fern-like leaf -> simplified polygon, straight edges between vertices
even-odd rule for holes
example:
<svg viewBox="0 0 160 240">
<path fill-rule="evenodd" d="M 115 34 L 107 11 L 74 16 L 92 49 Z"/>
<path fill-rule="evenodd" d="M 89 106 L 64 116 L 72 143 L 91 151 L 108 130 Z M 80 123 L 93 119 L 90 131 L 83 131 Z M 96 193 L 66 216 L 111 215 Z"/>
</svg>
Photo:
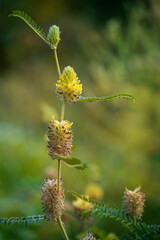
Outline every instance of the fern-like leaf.
<svg viewBox="0 0 160 240">
<path fill-rule="evenodd" d="M 52 45 L 48 40 L 43 30 L 44 29 L 37 25 L 37 24 L 28 14 L 22 11 L 18 10 L 13 10 L 11 14 L 9 14 L 9 17 L 14 16 L 14 17 L 18 17 L 20 18 L 30 26 L 39 36 L 40 37 L 52 48 Z"/>
<path fill-rule="evenodd" d="M 32 215 L 34 216 L 20 217 L 16 217 L 4 218 L 0 218 L 0 224 L 8 225 L 8 226 L 16 223 L 20 224 L 24 224 L 26 226 L 31 223 L 35 223 L 36 224 L 45 218 L 44 215 Z"/>
<path fill-rule="evenodd" d="M 92 209 L 89 211 L 87 212 L 86 210 L 84 213 L 85 217 L 88 214 L 95 215 L 100 218 L 114 218 L 115 220 L 120 222 L 127 227 L 129 227 L 134 224 L 134 219 L 131 217 L 125 214 L 125 212 L 121 209 L 117 209 L 110 207 L 109 209 L 108 206 L 104 206 L 103 208 L 97 208 L 97 207 Z"/>
<path fill-rule="evenodd" d="M 119 221 L 123 224 L 124 224 L 128 226 L 132 224 L 134 224 L 134 219 L 131 217 L 125 214 L 123 210 L 122 209 L 118 209 L 114 207 L 111 207 L 111 205 L 98 202 L 86 197 L 83 195 L 77 193 L 73 191 L 72 190 L 72 194 L 77 197 L 81 198 L 81 199 L 90 203 L 94 205 L 95 207 L 93 209 L 89 209 L 89 210 L 83 212 L 83 217 L 90 214 L 92 215 L 96 215 L 98 217 L 103 218 L 113 218 L 118 221 Z"/>
<path fill-rule="evenodd" d="M 135 99 L 134 95 L 130 94 L 121 93 L 119 94 L 109 96 L 95 97 L 83 97 L 81 96 L 78 100 L 77 98 L 77 103 L 78 101 L 81 102 L 90 102 L 101 101 L 105 101 L 110 100 L 116 98 L 122 98 L 130 100 L 135 101 Z"/>
</svg>

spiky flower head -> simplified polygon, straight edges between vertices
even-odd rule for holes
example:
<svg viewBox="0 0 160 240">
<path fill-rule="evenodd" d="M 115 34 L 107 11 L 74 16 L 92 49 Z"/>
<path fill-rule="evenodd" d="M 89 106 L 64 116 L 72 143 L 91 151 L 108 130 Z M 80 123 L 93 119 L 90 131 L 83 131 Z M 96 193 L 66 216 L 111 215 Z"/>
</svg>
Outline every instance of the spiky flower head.
<svg viewBox="0 0 160 240">
<path fill-rule="evenodd" d="M 56 49 L 58 44 L 60 40 L 60 34 L 59 27 L 55 25 L 52 25 L 49 29 L 49 31 L 47 37 L 48 41 L 52 44 L 52 48 L 55 48 Z"/>
<path fill-rule="evenodd" d="M 53 220 L 55 223 L 57 220 L 59 216 L 60 218 L 62 214 L 64 209 L 64 190 L 62 186 L 62 181 L 60 181 L 60 191 L 58 194 L 57 189 L 57 179 L 53 179 L 53 180 L 48 179 L 46 180 L 45 180 L 43 185 L 41 189 L 41 196 L 42 210 L 47 220 Z"/>
<path fill-rule="evenodd" d="M 57 81 L 56 87 L 56 91 L 58 95 L 59 98 L 62 99 L 66 100 L 70 103 L 75 103 L 79 96 L 82 92 L 82 84 L 80 84 L 80 80 L 78 78 L 76 73 L 72 67 L 68 66 L 63 70 L 62 76 L 61 74 L 60 80 Z"/>
<path fill-rule="evenodd" d="M 94 238 L 92 234 L 88 233 L 83 239 L 80 240 L 96 240 L 96 238 Z"/>
<path fill-rule="evenodd" d="M 73 123 L 71 123 L 67 121 L 62 121 L 60 122 L 52 118 L 51 122 L 50 120 L 50 124 L 48 127 L 48 141 L 49 155 L 52 159 L 53 158 L 55 157 L 55 153 L 59 154 L 65 157 L 69 157 L 70 152 L 71 154 L 72 140 L 72 134 L 71 127 Z"/>
<path fill-rule="evenodd" d="M 136 190 L 133 191 L 129 190 L 126 188 L 124 193 L 123 202 L 124 209 L 126 214 L 127 214 L 135 218 L 136 219 L 141 219 L 144 210 L 145 194 L 141 192 L 140 193 L 141 186 L 138 187 L 134 189 Z"/>
</svg>

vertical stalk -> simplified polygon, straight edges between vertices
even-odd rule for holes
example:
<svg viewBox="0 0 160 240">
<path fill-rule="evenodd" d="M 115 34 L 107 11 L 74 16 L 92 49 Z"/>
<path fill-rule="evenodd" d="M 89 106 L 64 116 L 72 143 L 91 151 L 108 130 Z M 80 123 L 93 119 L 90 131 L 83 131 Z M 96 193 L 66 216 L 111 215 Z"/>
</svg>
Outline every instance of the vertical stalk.
<svg viewBox="0 0 160 240">
<path fill-rule="evenodd" d="M 57 186 L 58 184 L 57 189 L 58 194 L 60 194 L 60 185 L 61 171 L 61 161 L 62 160 L 58 159 L 58 181 Z"/>
<path fill-rule="evenodd" d="M 61 72 L 59 62 L 58 60 L 57 51 L 55 47 L 54 50 L 55 59 L 57 67 L 59 78 L 61 77 Z"/>
<path fill-rule="evenodd" d="M 57 172 L 58 170 L 58 177 L 57 175 L 58 181 L 57 186 L 58 184 L 57 191 L 60 196 L 60 187 L 61 171 L 61 161 L 62 160 L 58 159 L 58 167 Z M 59 217 L 57 221 L 61 230 L 62 234 L 63 235 L 65 240 L 69 240 L 69 238 L 68 237 L 62 221 L 60 217 Z M 61 72 L 59 63 L 57 53 L 57 51 L 55 47 L 54 50 L 55 59 L 57 67 L 59 78 L 61 77 Z M 64 118 L 65 106 L 65 99 L 62 104 L 61 116 L 61 120 L 62 122 Z"/>
<path fill-rule="evenodd" d="M 62 233 L 63 233 L 64 239 L 69 240 L 69 239 L 67 235 L 66 231 L 64 227 L 63 222 L 62 222 L 60 217 L 59 216 L 58 220 L 57 220 Z"/>
<path fill-rule="evenodd" d="M 65 100 L 63 100 L 61 114 L 61 120 L 62 122 L 64 118 L 65 106 Z"/>
</svg>

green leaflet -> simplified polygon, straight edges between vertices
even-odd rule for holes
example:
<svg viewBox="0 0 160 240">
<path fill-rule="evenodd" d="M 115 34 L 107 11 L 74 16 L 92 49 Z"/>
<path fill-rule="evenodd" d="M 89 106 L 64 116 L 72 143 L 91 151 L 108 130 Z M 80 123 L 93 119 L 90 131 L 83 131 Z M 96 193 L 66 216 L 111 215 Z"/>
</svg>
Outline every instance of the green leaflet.
<svg viewBox="0 0 160 240">
<path fill-rule="evenodd" d="M 3 224 L 8 226 L 16 223 L 18 224 L 22 224 L 22 223 L 26 226 L 31 223 L 33 223 L 37 224 L 39 221 L 44 220 L 45 216 L 44 218 L 44 215 L 32 215 L 34 216 L 20 217 L 16 217 L 4 218 L 0 218 L 0 224 Z"/>
<path fill-rule="evenodd" d="M 20 18 L 28 24 L 42 39 L 52 48 L 52 45 L 48 40 L 44 32 L 43 33 L 43 28 L 42 28 L 39 26 L 37 24 L 28 14 L 22 11 L 18 10 L 13 10 L 11 14 L 9 14 L 9 17 L 14 16 L 14 17 L 18 17 Z"/>
<path fill-rule="evenodd" d="M 72 167 L 77 169 L 80 170 L 85 170 L 87 168 L 87 164 L 86 163 L 82 163 L 79 159 L 73 157 L 73 158 L 68 157 L 70 158 L 68 158 L 64 157 L 59 154 L 55 154 L 56 158 L 55 156 L 56 159 L 61 159 L 68 167 Z"/>
<path fill-rule="evenodd" d="M 144 223 L 138 222 L 140 223 L 135 224 L 132 228 L 132 232 L 131 230 L 127 232 L 124 236 L 120 237 L 120 240 L 136 240 L 134 239 L 143 240 L 156 240 L 160 239 L 160 225 L 147 225 Z"/>
<path fill-rule="evenodd" d="M 130 94 L 121 93 L 119 94 L 109 96 L 95 97 L 85 97 L 81 96 L 78 100 L 77 98 L 77 103 L 78 101 L 81 102 L 90 102 L 101 101 L 105 101 L 110 100 L 116 98 L 122 98 L 130 100 L 135 101 L 135 99 L 134 95 Z"/>
</svg>

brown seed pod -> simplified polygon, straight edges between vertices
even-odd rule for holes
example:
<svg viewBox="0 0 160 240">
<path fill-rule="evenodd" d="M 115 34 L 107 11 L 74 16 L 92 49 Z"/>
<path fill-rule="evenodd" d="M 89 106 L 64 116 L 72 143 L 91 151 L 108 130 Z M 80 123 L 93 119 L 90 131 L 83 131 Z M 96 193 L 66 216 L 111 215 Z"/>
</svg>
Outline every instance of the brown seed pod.
<svg viewBox="0 0 160 240">
<path fill-rule="evenodd" d="M 58 194 L 57 189 L 57 179 L 53 179 L 53 180 L 48 179 L 46 180 L 45 180 L 41 189 L 41 196 L 42 210 L 47 220 L 53 220 L 55 223 L 57 220 L 59 216 L 60 218 L 64 210 L 64 190 L 62 186 L 62 180 L 60 183 L 60 191 Z"/>
<path fill-rule="evenodd" d="M 139 191 L 142 188 L 139 186 L 134 191 L 128 190 L 126 187 L 124 194 L 123 200 L 123 204 L 124 210 L 126 214 L 140 220 L 142 216 L 144 209 L 145 198 L 145 194 Z"/>
<path fill-rule="evenodd" d="M 80 240 L 96 240 L 96 238 L 94 238 L 92 234 L 88 233 L 83 239 Z"/>
</svg>

